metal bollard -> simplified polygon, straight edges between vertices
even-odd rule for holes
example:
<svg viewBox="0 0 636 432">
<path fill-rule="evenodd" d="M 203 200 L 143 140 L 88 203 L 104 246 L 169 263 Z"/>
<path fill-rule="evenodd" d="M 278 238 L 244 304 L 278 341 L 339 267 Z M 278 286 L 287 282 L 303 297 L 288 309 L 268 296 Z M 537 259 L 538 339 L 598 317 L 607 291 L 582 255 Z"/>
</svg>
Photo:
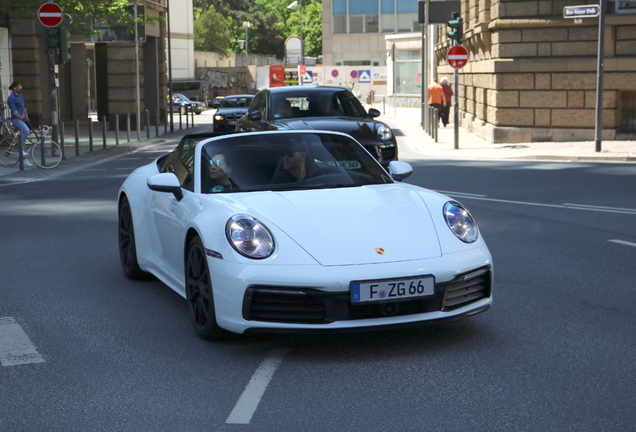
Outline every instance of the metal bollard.
<svg viewBox="0 0 636 432">
<path fill-rule="evenodd" d="M 119 144 L 119 127 L 120 129 L 119 120 L 119 114 L 115 114 L 115 136 L 116 146 L 120 145 Z"/>
<path fill-rule="evenodd" d="M 179 129 L 182 130 L 182 113 L 180 107 L 179 110 Z"/>
<path fill-rule="evenodd" d="M 168 114 L 167 110 L 166 110 L 164 118 L 164 134 L 167 134 L 168 132 Z"/>
<path fill-rule="evenodd" d="M 107 125 L 107 119 L 105 115 L 102 118 L 102 124 L 103 144 L 103 149 L 106 149 L 107 147 L 107 128 L 106 123 Z"/>
<path fill-rule="evenodd" d="M 438 142 L 439 124 L 439 111 L 438 109 L 434 109 L 434 139 L 436 143 Z"/>
<path fill-rule="evenodd" d="M 155 137 L 158 137 L 159 135 L 159 128 L 160 116 L 160 112 L 157 108 L 156 112 L 155 123 Z"/>
<path fill-rule="evenodd" d="M 93 152 L 93 123 L 92 118 L 89 117 L 88 122 L 89 143 L 89 151 L 92 152 Z"/>
<path fill-rule="evenodd" d="M 150 116 L 149 111 L 147 108 L 145 111 L 145 112 L 146 134 L 148 139 L 150 138 Z"/>
<path fill-rule="evenodd" d="M 75 155 L 78 156 L 80 155 L 79 136 L 79 121 L 77 118 L 74 123 L 75 141 Z"/>
<path fill-rule="evenodd" d="M 59 134 L 60 146 L 62 153 L 62 158 L 66 160 L 64 141 L 64 122 L 59 122 Z"/>
<path fill-rule="evenodd" d="M 127 142 L 129 142 L 131 141 L 130 134 L 131 125 L 130 118 L 130 113 L 127 113 Z"/>
<path fill-rule="evenodd" d="M 186 129 L 190 128 L 189 127 L 189 108 L 190 108 L 187 104 L 185 107 L 185 113 Z"/>
</svg>

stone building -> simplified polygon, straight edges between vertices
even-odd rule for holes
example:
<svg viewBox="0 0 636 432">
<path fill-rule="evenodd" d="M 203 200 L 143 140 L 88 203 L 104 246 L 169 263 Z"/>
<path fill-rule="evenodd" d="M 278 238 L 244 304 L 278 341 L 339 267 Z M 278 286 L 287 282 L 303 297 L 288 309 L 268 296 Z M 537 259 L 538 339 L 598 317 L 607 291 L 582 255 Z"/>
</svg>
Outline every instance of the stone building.
<svg viewBox="0 0 636 432">
<path fill-rule="evenodd" d="M 120 122 L 126 122 L 126 116 L 130 113 L 133 129 L 136 122 L 136 106 L 137 82 L 139 83 L 140 115 L 147 109 L 154 124 L 158 110 L 162 117 L 167 108 L 166 22 L 162 20 L 154 25 L 140 26 L 141 38 L 136 55 L 134 39 L 123 37 L 121 29 L 104 29 L 100 35 L 92 38 L 81 34 L 71 34 L 69 38 L 70 61 L 55 65 L 58 101 L 58 119 L 62 121 L 87 120 L 90 112 L 96 112 L 100 121 L 105 115 L 112 128 L 116 114 L 120 115 Z M 8 48 L 10 62 L 4 61 L 2 67 L 4 73 L 9 62 L 11 79 L 21 82 L 30 118 L 34 124 L 52 124 L 50 105 L 49 62 L 47 51 L 47 30 L 35 19 L 12 19 L 8 24 L 9 43 Z M 139 0 L 139 4 L 146 8 L 142 12 L 155 17 L 165 19 L 167 9 L 162 2 Z M 6 88 L 9 83 L 4 81 L 5 73 L 2 84 Z"/>
<path fill-rule="evenodd" d="M 461 0 L 461 16 L 464 21 L 464 45 L 470 52 L 470 63 L 458 72 L 460 124 L 488 141 L 493 143 L 512 142 L 593 140 L 595 136 L 596 100 L 599 27 L 598 18 L 583 18 L 580 23 L 562 17 L 564 6 L 597 2 L 574 2 L 570 0 Z M 636 139 L 636 2 L 620 2 L 608 1 L 605 19 L 603 110 L 603 139 Z M 445 25 L 440 27 L 438 41 L 435 47 L 439 76 L 446 76 L 453 82 L 453 69 L 446 63 L 446 53 L 450 46 Z"/>
</svg>

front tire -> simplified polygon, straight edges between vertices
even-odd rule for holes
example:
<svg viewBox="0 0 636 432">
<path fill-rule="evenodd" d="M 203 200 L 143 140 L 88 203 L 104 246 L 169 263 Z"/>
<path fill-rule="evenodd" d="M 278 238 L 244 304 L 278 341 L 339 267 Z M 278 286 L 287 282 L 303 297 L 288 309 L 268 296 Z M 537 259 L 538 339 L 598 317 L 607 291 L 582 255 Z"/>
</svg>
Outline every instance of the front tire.
<svg viewBox="0 0 636 432">
<path fill-rule="evenodd" d="M 139 266 L 137 258 L 136 249 L 135 236 L 132 215 L 128 199 L 124 196 L 120 201 L 119 210 L 119 220 L 118 224 L 119 232 L 119 247 L 121 263 L 124 274 L 130 279 L 137 280 L 148 279 L 150 274 L 142 270 Z"/>
<path fill-rule="evenodd" d="M 37 166 L 44 169 L 52 169 L 59 165 L 62 159 L 62 153 L 58 144 L 52 141 L 44 144 L 44 146 L 39 142 L 31 147 L 31 157 Z M 42 158 L 43 149 L 44 151 L 44 161 Z"/>
<path fill-rule="evenodd" d="M 216 320 L 214 305 L 212 284 L 205 249 L 199 236 L 193 238 L 188 247 L 185 266 L 186 297 L 188 304 L 188 312 L 196 333 L 202 338 L 208 340 L 218 340 L 225 336 L 227 332 L 219 327 Z"/>
</svg>

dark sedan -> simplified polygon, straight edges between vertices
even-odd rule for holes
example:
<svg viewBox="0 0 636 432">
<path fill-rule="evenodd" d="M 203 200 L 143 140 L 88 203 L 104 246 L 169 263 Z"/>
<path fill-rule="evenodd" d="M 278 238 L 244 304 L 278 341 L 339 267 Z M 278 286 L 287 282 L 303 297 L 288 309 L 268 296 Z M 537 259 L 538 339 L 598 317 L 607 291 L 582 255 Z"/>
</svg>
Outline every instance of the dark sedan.
<svg viewBox="0 0 636 432">
<path fill-rule="evenodd" d="M 352 136 L 386 167 L 392 161 L 398 159 L 398 150 L 395 136 L 389 126 L 375 119 L 382 113 L 373 107 L 367 112 L 352 92 L 342 87 L 320 86 L 287 86 L 262 90 L 254 96 L 246 115 L 239 120 L 236 126 L 236 131 L 285 130 L 323 130 L 343 132 Z"/>
<path fill-rule="evenodd" d="M 179 93 L 174 93 L 172 102 L 168 104 L 172 112 L 180 112 L 185 115 L 186 113 L 193 112 L 198 115 L 202 113 L 205 108 L 204 102 L 195 101 L 191 100 L 184 95 Z"/>
<path fill-rule="evenodd" d="M 218 109 L 214 115 L 213 120 L 213 127 L 214 131 L 227 131 L 234 130 L 238 119 L 247 113 L 250 104 L 254 96 L 252 95 L 233 95 L 224 97 L 220 104 Z"/>
</svg>

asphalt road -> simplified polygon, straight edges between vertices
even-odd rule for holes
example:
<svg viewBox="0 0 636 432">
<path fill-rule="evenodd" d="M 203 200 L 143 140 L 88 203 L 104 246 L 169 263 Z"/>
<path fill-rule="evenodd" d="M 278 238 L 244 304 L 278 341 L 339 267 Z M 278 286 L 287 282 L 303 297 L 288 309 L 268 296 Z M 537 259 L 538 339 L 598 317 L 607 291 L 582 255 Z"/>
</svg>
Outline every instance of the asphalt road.
<svg viewBox="0 0 636 432">
<path fill-rule="evenodd" d="M 132 169 L 151 160 L 169 146 L 165 144 L 46 181 L 0 187 L 0 260 L 2 264 L 0 302 L 0 431 L 585 431 L 636 431 L 636 335 L 634 273 L 636 257 L 636 164 L 469 161 L 411 161 L 416 171 L 407 181 L 447 193 L 471 208 L 492 253 L 495 265 L 495 298 L 492 310 L 458 323 L 373 333 L 321 336 L 235 336 L 221 343 L 204 342 L 193 333 L 184 300 L 158 281 L 133 282 L 123 277 L 118 256 L 116 195 L 118 187 Z"/>
</svg>

